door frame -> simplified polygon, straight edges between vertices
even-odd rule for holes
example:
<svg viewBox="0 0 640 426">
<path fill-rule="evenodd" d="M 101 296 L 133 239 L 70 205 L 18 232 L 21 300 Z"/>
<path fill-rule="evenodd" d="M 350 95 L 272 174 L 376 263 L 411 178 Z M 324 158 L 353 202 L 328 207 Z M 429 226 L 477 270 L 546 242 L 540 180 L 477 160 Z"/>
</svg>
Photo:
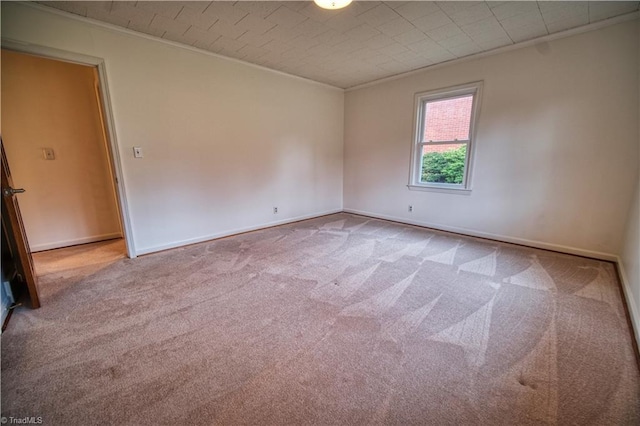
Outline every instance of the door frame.
<svg viewBox="0 0 640 426">
<path fill-rule="evenodd" d="M 133 258 L 137 257 L 133 238 L 133 234 L 122 170 L 122 163 L 118 146 L 114 119 L 112 111 L 105 61 L 101 58 L 33 44 L 1 38 L 1 47 L 8 50 L 65 62 L 73 63 L 97 68 L 99 80 L 103 117 L 107 135 L 107 143 L 109 147 L 109 164 L 115 181 L 114 183 L 124 238 L 128 257 Z"/>
</svg>

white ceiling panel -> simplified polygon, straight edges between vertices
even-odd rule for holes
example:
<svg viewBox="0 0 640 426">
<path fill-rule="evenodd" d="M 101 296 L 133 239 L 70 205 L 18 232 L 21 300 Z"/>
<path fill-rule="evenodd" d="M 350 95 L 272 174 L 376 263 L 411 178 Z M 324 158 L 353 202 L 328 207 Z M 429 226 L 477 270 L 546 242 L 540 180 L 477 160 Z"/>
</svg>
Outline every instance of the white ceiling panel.
<svg viewBox="0 0 640 426">
<path fill-rule="evenodd" d="M 397 17 L 385 23 L 378 26 L 377 29 L 381 32 L 387 35 L 392 37 L 401 35 L 408 32 L 413 31 L 419 32 L 412 23 L 400 17 Z"/>
<path fill-rule="evenodd" d="M 416 28 L 422 31 L 427 31 L 435 29 L 443 26 L 449 24 L 454 23 L 441 9 L 430 14 L 423 16 L 412 21 Z"/>
<path fill-rule="evenodd" d="M 464 7 L 459 7 L 458 9 L 451 12 L 446 12 L 446 9 L 443 9 L 457 25 L 463 25 L 469 24 L 494 16 L 488 5 L 483 2 L 450 2 L 451 4 L 458 3 Z M 445 5 L 439 2 L 441 8 Z"/>
<path fill-rule="evenodd" d="M 404 4 L 396 8 L 395 7 L 395 11 L 404 18 L 409 21 L 413 21 L 427 15 L 432 14 L 441 10 L 435 2 L 427 1 L 410 1 L 408 2 L 404 2 Z"/>
<path fill-rule="evenodd" d="M 336 86 L 346 88 L 436 64 L 638 11 L 639 1 L 440 1 L 355 1 L 345 9 L 331 12 L 320 8 L 310 1 L 91 1 L 43 1 L 42 5 L 136 31 Z"/>
<path fill-rule="evenodd" d="M 496 4 L 490 4 L 489 6 L 494 16 L 500 21 L 523 14 L 530 13 L 534 13 L 539 10 L 538 2 L 522 1 L 506 1 L 504 2 L 499 2 Z"/>
<path fill-rule="evenodd" d="M 270 14 L 265 19 L 269 21 L 284 27 L 290 27 L 294 26 L 307 19 L 309 19 L 306 16 L 293 10 L 289 7 L 283 5 Z"/>
<path fill-rule="evenodd" d="M 181 4 L 181 2 L 173 1 L 162 1 L 155 4 L 155 2 L 135 2 L 133 6 L 139 9 L 145 10 L 154 14 L 159 15 L 165 17 L 169 19 L 175 19 L 185 5 Z M 106 2 L 108 3 L 112 3 L 111 10 L 118 2 Z M 128 3 L 127 1 L 122 3 Z M 89 9 L 92 6 L 88 6 Z"/>
<path fill-rule="evenodd" d="M 176 20 L 207 31 L 218 19 L 209 15 L 205 15 L 200 11 L 189 6 L 184 6 L 176 18 Z M 122 7 L 122 5 L 128 5 L 128 9 L 139 10 L 128 2 L 114 2 L 114 8 Z"/>
<path fill-rule="evenodd" d="M 634 11 L 638 9 L 638 2 L 599 1 L 594 2 L 588 2 L 590 22 L 594 22 Z"/>
</svg>

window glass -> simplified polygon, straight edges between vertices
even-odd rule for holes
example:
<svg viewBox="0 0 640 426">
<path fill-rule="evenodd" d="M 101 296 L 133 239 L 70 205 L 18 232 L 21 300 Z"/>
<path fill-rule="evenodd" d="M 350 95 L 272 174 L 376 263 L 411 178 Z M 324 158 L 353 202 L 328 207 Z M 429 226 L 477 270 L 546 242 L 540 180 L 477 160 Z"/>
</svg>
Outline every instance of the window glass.
<svg viewBox="0 0 640 426">
<path fill-rule="evenodd" d="M 424 183 L 435 183 L 462 184 L 464 179 L 465 166 L 467 143 L 459 144 L 425 145 L 423 148 L 423 152 L 421 164 L 422 168 L 420 181 Z"/>
<path fill-rule="evenodd" d="M 446 99 L 426 102 L 424 110 L 425 115 L 424 120 L 424 142 L 437 141 L 469 140 L 469 136 L 473 99 L 473 95 L 469 95 L 450 99 Z"/>
</svg>

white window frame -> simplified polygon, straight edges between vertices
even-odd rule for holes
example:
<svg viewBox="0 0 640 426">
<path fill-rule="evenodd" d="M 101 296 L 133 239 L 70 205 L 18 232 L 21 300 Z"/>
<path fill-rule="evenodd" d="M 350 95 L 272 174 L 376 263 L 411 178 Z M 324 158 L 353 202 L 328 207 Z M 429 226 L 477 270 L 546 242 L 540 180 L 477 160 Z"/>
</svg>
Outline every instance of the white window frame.
<svg viewBox="0 0 640 426">
<path fill-rule="evenodd" d="M 416 93 L 415 98 L 414 121 L 414 136 L 412 147 L 410 177 L 408 188 L 412 190 L 420 190 L 457 193 L 471 193 L 471 174 L 473 162 L 475 143 L 475 133 L 483 85 L 481 81 L 426 92 Z M 469 140 L 439 141 L 435 142 L 423 141 L 424 129 L 425 107 L 427 103 L 439 100 L 452 99 L 469 95 L 473 95 L 473 99 L 470 119 Z M 459 184 L 421 182 L 422 162 L 422 154 L 424 146 L 432 144 L 444 145 L 449 144 L 459 144 L 461 143 L 467 144 L 463 182 Z"/>
</svg>

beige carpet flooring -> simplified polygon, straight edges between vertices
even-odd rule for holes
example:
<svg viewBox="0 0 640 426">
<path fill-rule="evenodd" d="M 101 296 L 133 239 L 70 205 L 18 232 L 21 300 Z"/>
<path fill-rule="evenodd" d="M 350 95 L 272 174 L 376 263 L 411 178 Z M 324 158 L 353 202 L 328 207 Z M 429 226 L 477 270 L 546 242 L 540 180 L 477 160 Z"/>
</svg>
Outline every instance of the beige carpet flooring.
<svg viewBox="0 0 640 426">
<path fill-rule="evenodd" d="M 52 267 L 40 280 L 43 307 L 39 310 L 17 309 L 2 339 L 2 416 L 42 416 L 45 425 L 152 424 L 426 424 L 477 425 L 549 424 L 640 425 L 640 378 L 614 266 L 610 263 L 466 237 L 347 214 L 337 214 L 137 258 L 88 263 L 76 268 Z"/>
</svg>

